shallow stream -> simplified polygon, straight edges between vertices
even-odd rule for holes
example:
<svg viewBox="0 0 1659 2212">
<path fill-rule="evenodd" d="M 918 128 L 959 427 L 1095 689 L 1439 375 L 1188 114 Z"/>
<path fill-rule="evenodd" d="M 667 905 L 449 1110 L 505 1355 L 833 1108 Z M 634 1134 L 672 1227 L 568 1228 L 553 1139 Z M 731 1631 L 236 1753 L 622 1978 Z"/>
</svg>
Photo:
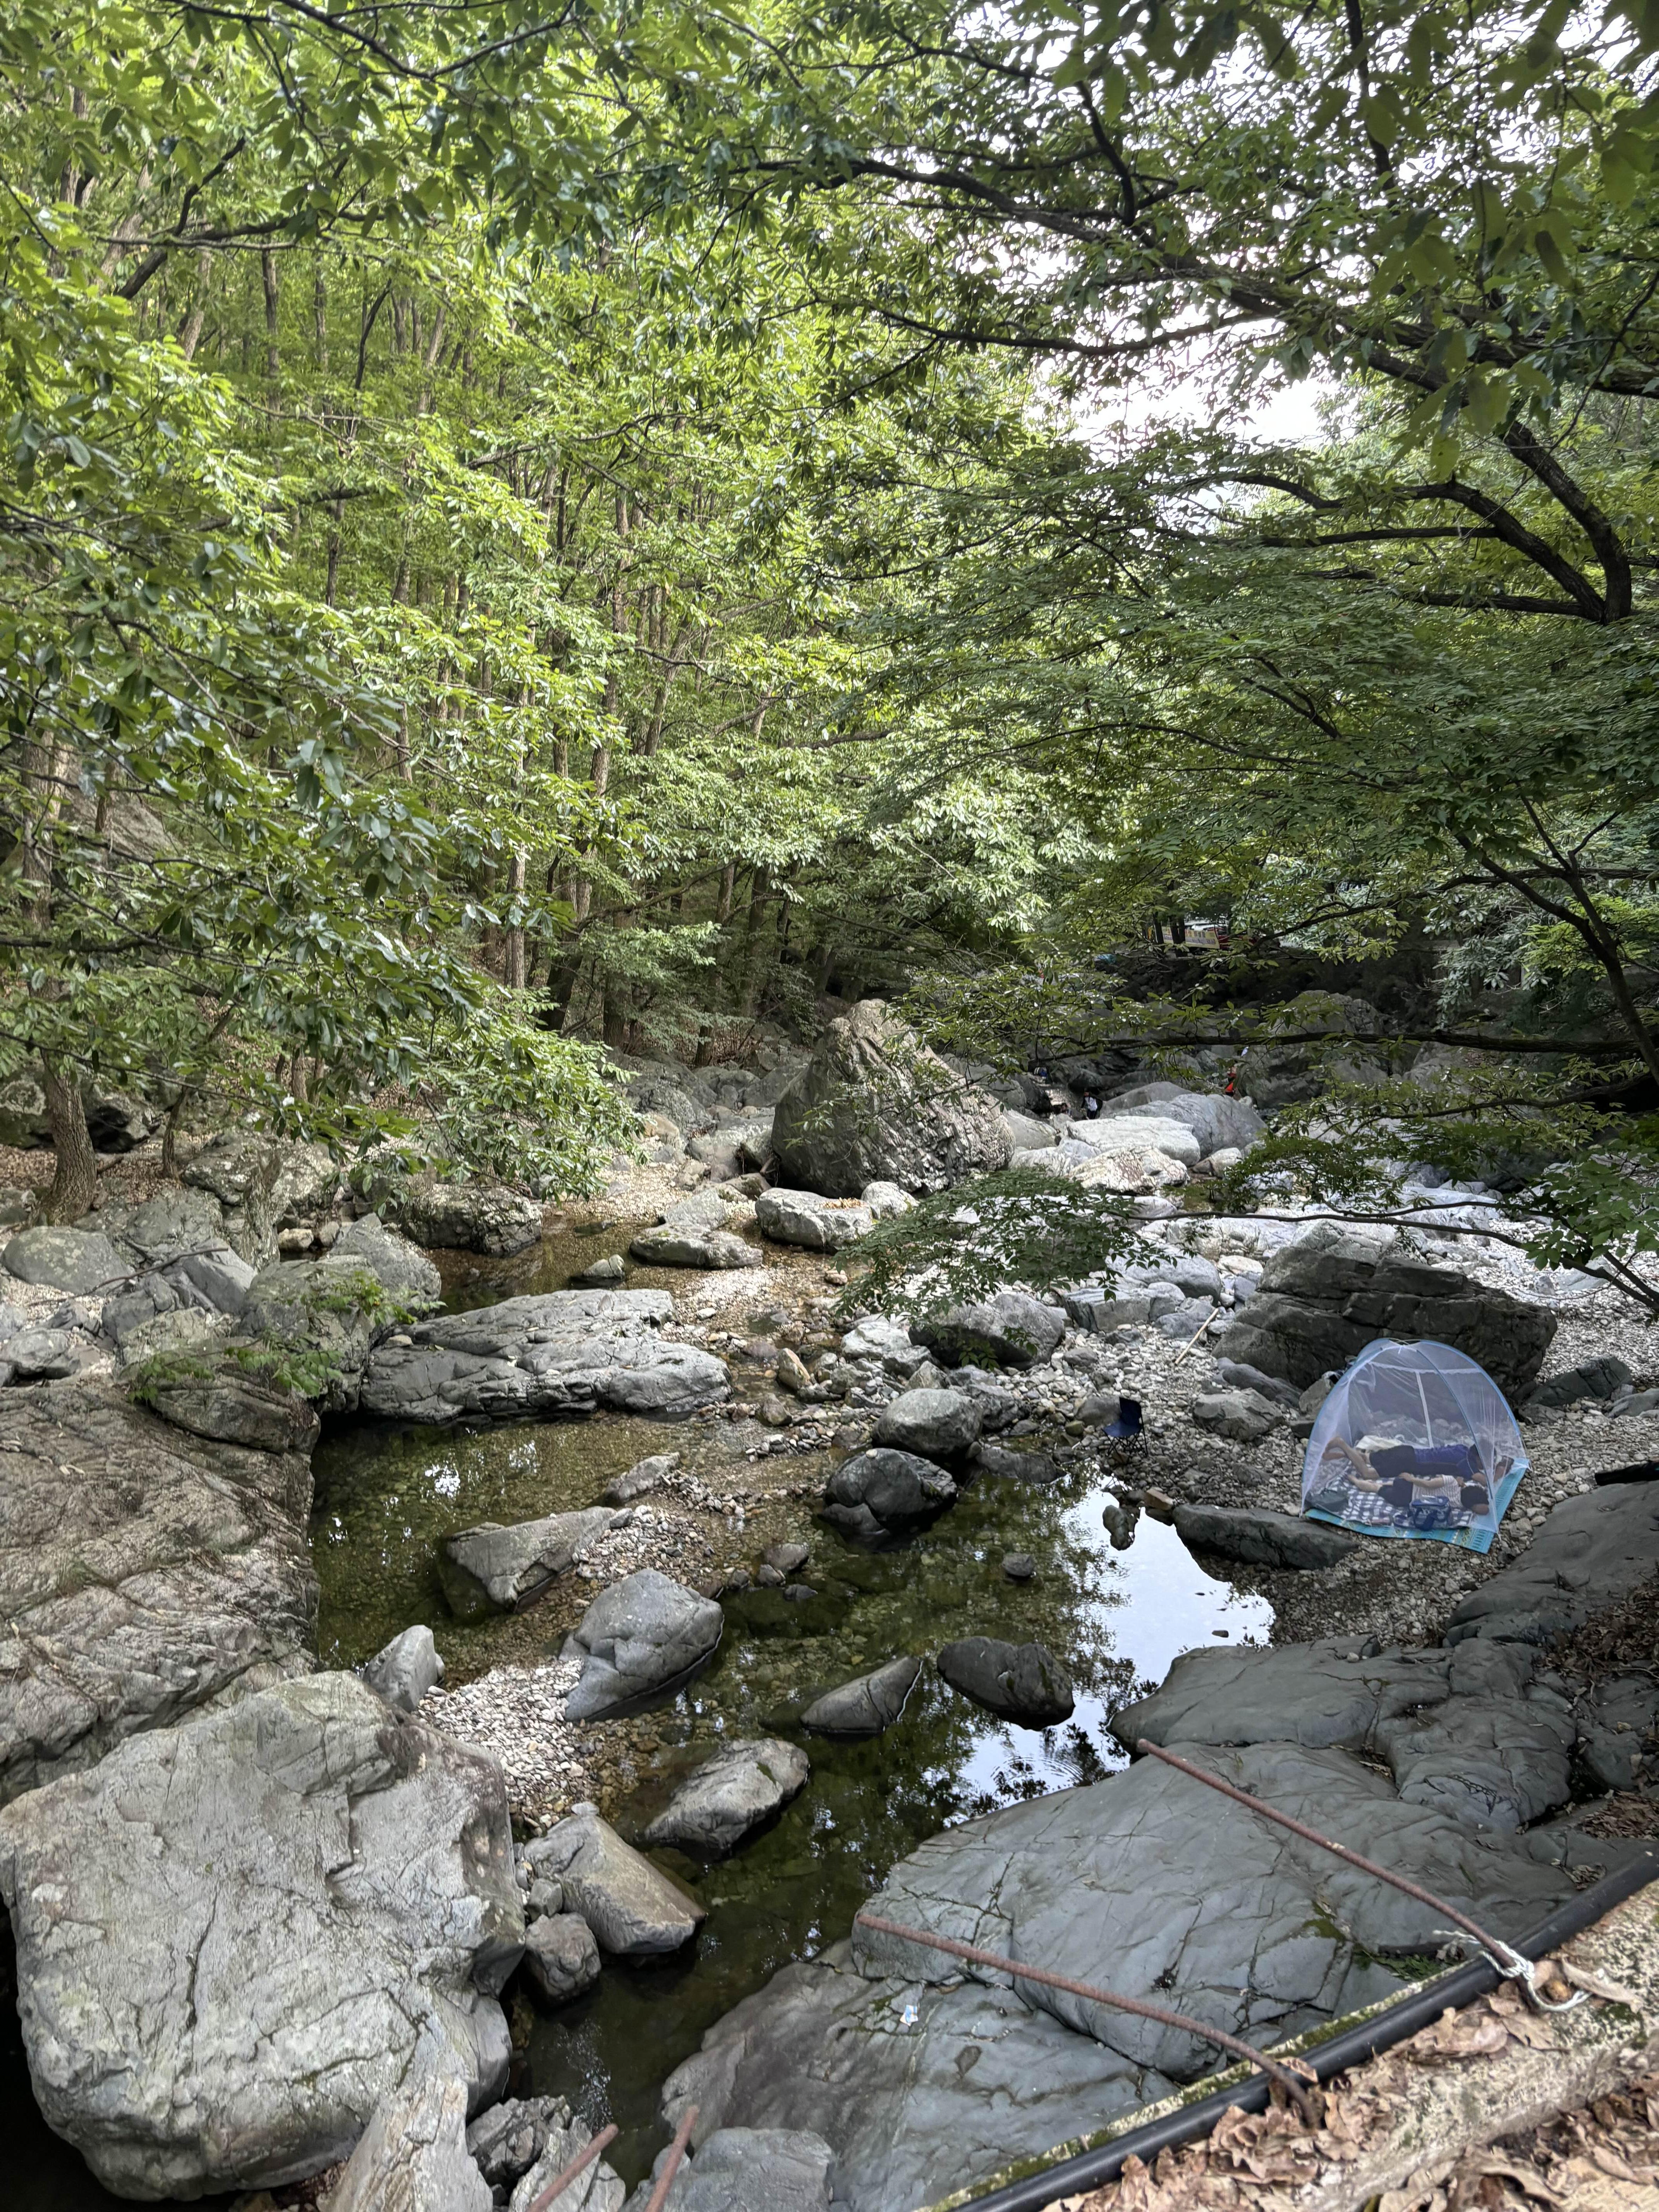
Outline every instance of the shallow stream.
<svg viewBox="0 0 1659 2212">
<path fill-rule="evenodd" d="M 677 1958 L 646 1966 L 610 1961 L 593 1991 L 559 2014 L 534 2017 L 520 2005 L 513 2094 L 563 2093 L 596 2128 L 614 2118 L 623 2130 L 611 2156 L 630 2183 L 646 2173 L 664 2137 L 656 2114 L 660 2084 L 718 2017 L 787 1964 L 836 1942 L 895 1862 L 940 1827 L 1017 1801 L 1096 1779 L 1124 1761 L 1105 1728 L 1109 1711 L 1161 1677 L 1179 1652 L 1214 1640 L 1265 1641 L 1270 1607 L 1202 1572 L 1170 1528 L 1143 1516 L 1130 1549 L 1113 1553 L 1101 1521 L 1106 1484 L 1076 1475 L 1047 1490 L 981 1476 L 944 1517 L 907 1543 L 872 1553 L 846 1543 L 796 1500 L 780 1505 L 751 1548 L 783 1530 L 811 1544 L 807 1602 L 761 1589 L 727 1597 L 726 1636 L 710 1667 L 633 1732 L 635 1782 L 605 1810 L 632 1838 L 690 1766 L 722 1736 L 783 1734 L 807 1749 L 813 1775 L 802 1796 L 730 1859 L 712 1865 L 662 1855 L 709 1908 L 698 1936 Z M 320 1663 L 350 1667 L 415 1620 L 432 1624 L 453 1686 L 507 1661 L 533 1664 L 555 1654 L 585 1595 L 577 1585 L 524 1614 L 463 1626 L 447 1613 L 432 1563 L 441 1536 L 481 1520 L 507 1522 L 593 1504 L 612 1476 L 649 1452 L 679 1448 L 715 1482 L 724 1424 L 659 1426 L 603 1417 L 584 1425 L 516 1425 L 472 1431 L 343 1425 L 326 1433 L 314 1457 L 313 1552 L 321 1588 Z M 1071 1722 L 1042 1732 L 1003 1724 L 951 1690 L 927 1668 L 898 1724 L 875 1741 L 839 1744 L 800 1731 L 797 1714 L 821 1690 L 895 1656 L 973 1633 L 1047 1643 L 1073 1675 L 1078 1705 Z M 9 2016 L 0 2026 L 0 2113 L 23 2139 L 23 2212 L 77 2212 L 112 2203 L 34 2112 Z M 553 1239 L 535 1268 L 490 1269 L 446 1285 L 455 1306 L 557 1285 L 617 1239 Z M 1036 1572 L 1018 1583 L 1002 1571 L 1006 1553 L 1030 1553 Z M 790 1480 L 827 1468 L 827 1460 L 790 1455 Z"/>
</svg>

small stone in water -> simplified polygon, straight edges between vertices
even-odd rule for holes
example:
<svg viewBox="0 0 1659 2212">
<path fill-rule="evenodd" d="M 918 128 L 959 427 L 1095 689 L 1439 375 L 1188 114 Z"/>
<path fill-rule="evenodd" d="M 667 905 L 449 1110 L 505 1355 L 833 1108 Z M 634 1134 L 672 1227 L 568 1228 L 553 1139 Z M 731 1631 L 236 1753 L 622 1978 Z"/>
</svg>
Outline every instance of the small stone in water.
<svg viewBox="0 0 1659 2212">
<path fill-rule="evenodd" d="M 1010 1580 L 1022 1582 L 1030 1580 L 1036 1573 L 1035 1561 L 1029 1553 L 1011 1553 L 1005 1556 L 1002 1564 L 1003 1573 Z"/>
</svg>

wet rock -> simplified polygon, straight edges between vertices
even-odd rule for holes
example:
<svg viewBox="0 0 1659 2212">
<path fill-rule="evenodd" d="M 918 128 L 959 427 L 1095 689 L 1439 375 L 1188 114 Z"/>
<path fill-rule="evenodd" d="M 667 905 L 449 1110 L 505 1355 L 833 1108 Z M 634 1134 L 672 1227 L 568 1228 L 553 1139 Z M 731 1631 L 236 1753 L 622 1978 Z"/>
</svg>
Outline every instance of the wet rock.
<svg viewBox="0 0 1659 2212">
<path fill-rule="evenodd" d="M 468 2149 L 466 2124 L 467 2089 L 462 2080 L 423 2068 L 413 2081 L 380 2100 L 326 2202 L 327 2212 L 491 2212 L 491 2191 Z"/>
<path fill-rule="evenodd" d="M 744 1740 L 725 1745 L 678 1789 L 665 1808 L 646 1830 L 644 1840 L 653 1846 L 673 1845 L 695 1854 L 712 1856 L 729 1854 L 744 1837 L 799 1794 L 810 1778 L 810 1764 L 805 1753 L 782 1739 Z"/>
<path fill-rule="evenodd" d="M 1018 1645 L 978 1635 L 945 1644 L 938 1653 L 939 1675 L 953 1687 L 988 1710 L 1026 1726 L 1043 1728 L 1069 1718 L 1075 1707 L 1071 1680 L 1050 1651 L 1038 1642 Z"/>
<path fill-rule="evenodd" d="M 621 1255 L 610 1255 L 595 1261 L 571 1278 L 572 1285 L 575 1287 L 600 1287 L 622 1284 L 625 1277 L 625 1265 Z"/>
<path fill-rule="evenodd" d="M 1006 1553 L 1002 1561 L 1002 1572 L 1007 1579 L 1018 1583 L 1027 1582 L 1034 1577 L 1036 1571 L 1035 1561 L 1030 1553 Z"/>
<path fill-rule="evenodd" d="M 1059 1480 L 1062 1471 L 1058 1462 L 1047 1454 L 1021 1450 L 985 1441 L 975 1444 L 969 1455 L 970 1467 L 979 1474 L 1019 1481 L 1043 1487 Z"/>
<path fill-rule="evenodd" d="M 575 1912 L 559 1911 L 533 1919 L 526 1929 L 523 1970 L 532 1995 L 541 2003 L 552 2008 L 566 2003 L 592 1986 L 600 1977 L 601 1963 L 598 1944 L 586 1920 Z"/>
<path fill-rule="evenodd" d="M 506 1256 L 526 1249 L 542 1237 L 544 1209 L 540 1202 L 487 1178 L 464 1182 L 443 1182 L 429 1173 L 369 1186 L 382 1218 L 423 1248 L 464 1249 L 491 1256 Z"/>
<path fill-rule="evenodd" d="M 171 2197 L 262 2185 L 319 2169 L 348 2154 L 379 2102 L 407 2081 L 418 2055 L 474 2096 L 490 2094 L 505 2075 L 509 2041 L 497 1996 L 524 1942 L 504 1788 L 494 1763 L 390 1709 L 355 1676 L 332 1673 L 256 1692 L 176 1729 L 131 1738 L 93 1770 L 35 1790 L 0 1814 L 0 1881 L 16 1939 L 19 2008 L 36 2097 L 46 2118 L 117 2194 Z"/>
<path fill-rule="evenodd" d="M 361 1668 L 362 1678 L 375 1693 L 397 1710 L 407 1714 L 415 1713 L 427 1692 L 442 1682 L 446 1669 L 429 1627 L 417 1624 L 402 1632 Z"/>
<path fill-rule="evenodd" d="M 311 1498 L 310 1467 L 301 1455 L 246 1451 L 184 1437 L 125 1396 L 92 1382 L 64 1382 L 0 1396 L 0 1802 L 102 1758 L 129 1735 L 168 1723 L 241 1682 L 310 1668 L 317 1599 L 306 1532 Z"/>
<path fill-rule="evenodd" d="M 952 1368 L 965 1364 L 1024 1370 L 1048 1358 L 1061 1341 L 1066 1323 L 1064 1311 L 1020 1291 L 1002 1291 L 989 1300 L 965 1304 L 912 1323 L 912 1337 Z"/>
<path fill-rule="evenodd" d="M 1290 1742 L 1310 1747 L 1376 1751 L 1383 1722 L 1440 1704 L 1455 1692 L 1516 1696 L 1531 1678 L 1532 1656 L 1523 1651 L 1458 1654 L 1446 1649 L 1368 1652 L 1361 1638 L 1337 1636 L 1303 1644 L 1254 1649 L 1194 1650 L 1176 1658 L 1159 1690 L 1111 1716 L 1111 1733 L 1129 1750 L 1142 1735 L 1158 1744 Z"/>
<path fill-rule="evenodd" d="M 1142 1508 L 1138 1499 L 1121 1499 L 1109 1494 L 1103 1506 L 1102 1519 L 1113 1550 L 1122 1551 L 1132 1543 Z"/>
<path fill-rule="evenodd" d="M 562 1881 L 567 1912 L 579 1915 L 608 1952 L 619 1956 L 648 1956 L 675 1951 L 690 1938 L 707 1911 L 644 1856 L 629 1845 L 592 1806 L 580 1807 L 538 1840 L 535 1863 Z"/>
<path fill-rule="evenodd" d="M 426 1312 L 441 1302 L 441 1277 L 436 1265 L 415 1244 L 371 1213 L 342 1226 L 330 1249 L 333 1258 L 361 1261 L 395 1301 L 410 1313 Z"/>
<path fill-rule="evenodd" d="M 1267 1261 L 1257 1295 L 1247 1304 L 1228 1336 L 1229 1355 L 1301 1386 L 1310 1383 L 1326 1370 L 1343 1368 L 1364 1346 L 1380 1337 L 1446 1342 L 1482 1364 L 1512 1401 L 1525 1397 L 1556 1333 L 1553 1311 L 1480 1284 L 1454 1269 L 1433 1266 L 1401 1254 L 1391 1235 L 1322 1223 Z"/>
<path fill-rule="evenodd" d="M 1546 1643 L 1621 1600 L 1659 1570 L 1659 1482 L 1612 1486 L 1570 1498 L 1553 1510 L 1532 1546 L 1519 1558 L 1462 1600 L 1450 1616 L 1447 1642 L 1479 1638 L 1535 1644 Z"/>
<path fill-rule="evenodd" d="M 444 1424 L 475 1413 L 498 1419 L 580 1417 L 599 1409 L 675 1419 L 729 1396 L 729 1379 L 723 1364 L 705 1350 L 660 1339 L 657 1328 L 673 1316 L 673 1302 L 665 1291 L 574 1291 L 512 1298 L 477 1312 L 437 1316 L 407 1331 L 408 1342 L 381 1341 L 374 1349 L 362 1381 L 362 1409 L 386 1418 Z"/>
<path fill-rule="evenodd" d="M 776 1103 L 772 1139 L 782 1172 L 793 1183 L 839 1196 L 854 1196 L 872 1182 L 893 1182 L 909 1193 L 942 1189 L 977 1172 L 1002 1167 L 1009 1158 L 1009 1139 L 995 1101 L 955 1073 L 880 1002 L 871 999 L 833 1022 L 806 1068 Z"/>
<path fill-rule="evenodd" d="M 794 1351 L 786 1346 L 779 1352 L 776 1367 L 776 1378 L 781 1387 L 797 1396 L 803 1396 L 814 1387 L 813 1378 L 810 1371 Z"/>
<path fill-rule="evenodd" d="M 821 2136 L 797 2130 L 743 2128 L 720 2130 L 707 2136 L 693 2155 L 683 2161 L 664 2201 L 662 2212 L 830 2212 L 833 2154 Z M 630 2197 L 623 2212 L 646 2212 L 669 2154 L 665 2149 L 653 2163 L 653 2174 Z"/>
<path fill-rule="evenodd" d="M 871 1736 L 882 1732 L 899 1718 L 921 1669 L 921 1658 L 904 1656 L 826 1692 L 806 1708 L 800 1717 L 803 1727 L 831 1736 Z"/>
<path fill-rule="evenodd" d="M 602 1495 L 602 1504 L 615 1507 L 625 1506 L 659 1488 L 679 1466 L 679 1455 L 674 1452 L 648 1455 L 613 1480 Z"/>
<path fill-rule="evenodd" d="M 11 1238 L 3 1249 L 3 1264 L 7 1271 L 21 1281 L 78 1296 L 106 1293 L 132 1273 L 131 1264 L 102 1232 L 64 1227 L 44 1226 L 25 1230 Z"/>
<path fill-rule="evenodd" d="M 597 1507 L 507 1526 L 483 1524 L 445 1537 L 438 1548 L 437 1566 L 447 1603 L 459 1620 L 482 1619 L 492 1611 L 513 1611 L 534 1601 L 582 1556 L 586 1547 L 609 1530 L 617 1516 L 606 1507 Z"/>
<path fill-rule="evenodd" d="M 886 1449 L 869 1449 L 845 1461 L 830 1475 L 822 1516 L 854 1534 L 866 1537 L 894 1528 L 908 1527 L 929 1518 L 954 1502 L 957 1489 L 950 1476 L 934 1464 L 912 1453 Z"/>
<path fill-rule="evenodd" d="M 1176 1504 L 1174 1515 L 1174 1528 L 1188 1547 L 1245 1563 L 1283 1569 L 1318 1570 L 1334 1566 L 1358 1549 L 1361 1540 L 1336 1528 L 1293 1516 L 1253 1509 L 1236 1510 Z"/>
<path fill-rule="evenodd" d="M 811 1557 L 811 1547 L 807 1544 L 791 1540 L 781 1540 L 768 1547 L 763 1556 L 765 1565 L 784 1575 L 796 1572 L 807 1564 Z"/>
<path fill-rule="evenodd" d="M 912 1389 L 892 1400 L 878 1416 L 874 1433 L 877 1444 L 939 1460 L 948 1460 L 964 1453 L 979 1437 L 982 1422 L 982 1412 L 970 1395 L 950 1389 Z"/>
<path fill-rule="evenodd" d="M 816 1191 L 773 1188 L 764 1192 L 756 1200 L 756 1218 L 763 1234 L 772 1241 L 813 1250 L 831 1251 L 866 1234 L 873 1223 L 870 1211 L 861 1205 L 833 1202 Z"/>
<path fill-rule="evenodd" d="M 653 1569 L 643 1569 L 613 1584 L 595 1599 L 564 1646 L 566 1655 L 584 1660 L 583 1671 L 565 1706 L 568 1719 L 593 1720 L 620 1716 L 658 1697 L 689 1677 L 715 1650 L 725 1620 L 718 1602 L 698 1595 Z"/>
</svg>

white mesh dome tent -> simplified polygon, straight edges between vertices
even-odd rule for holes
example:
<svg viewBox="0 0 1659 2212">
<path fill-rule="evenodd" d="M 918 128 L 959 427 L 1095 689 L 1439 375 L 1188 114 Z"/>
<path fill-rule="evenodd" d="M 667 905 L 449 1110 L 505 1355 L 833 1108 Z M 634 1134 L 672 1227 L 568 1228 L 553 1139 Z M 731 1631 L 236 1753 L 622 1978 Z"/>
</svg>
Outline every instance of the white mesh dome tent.
<svg viewBox="0 0 1659 2212">
<path fill-rule="evenodd" d="M 1369 1345 L 1336 1380 L 1318 1413 L 1308 1443 L 1303 1480 L 1304 1513 L 1367 1534 L 1432 1538 L 1485 1553 L 1528 1464 L 1514 1415 L 1498 1387 L 1476 1362 L 1449 1346 L 1431 1341 L 1401 1343 L 1384 1339 Z"/>
</svg>

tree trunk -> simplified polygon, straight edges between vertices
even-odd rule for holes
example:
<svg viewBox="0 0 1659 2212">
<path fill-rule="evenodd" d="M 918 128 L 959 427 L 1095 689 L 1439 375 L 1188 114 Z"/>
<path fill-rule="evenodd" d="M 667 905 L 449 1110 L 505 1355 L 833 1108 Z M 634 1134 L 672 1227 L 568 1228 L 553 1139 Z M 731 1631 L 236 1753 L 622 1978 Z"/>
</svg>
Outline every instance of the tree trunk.
<svg viewBox="0 0 1659 2212">
<path fill-rule="evenodd" d="M 42 1055 L 43 1085 L 52 1141 L 56 1160 L 54 1178 L 45 1201 L 45 1220 L 58 1224 L 78 1221 L 90 1211 L 97 1188 L 97 1170 L 77 1075 L 72 1067 L 66 1075 L 53 1058 Z"/>
<path fill-rule="evenodd" d="M 521 922 L 510 922 L 505 933 L 503 981 L 509 988 L 524 989 L 526 983 L 526 933 Z M 514 852 L 509 862 L 508 890 L 515 906 L 521 899 L 526 885 L 527 855 L 521 850 Z"/>
<path fill-rule="evenodd" d="M 280 370 L 279 336 L 279 282 L 277 264 L 274 254 L 267 249 L 260 252 L 260 264 L 264 295 L 266 337 L 266 373 L 268 380 L 274 383 L 277 380 Z"/>
</svg>

